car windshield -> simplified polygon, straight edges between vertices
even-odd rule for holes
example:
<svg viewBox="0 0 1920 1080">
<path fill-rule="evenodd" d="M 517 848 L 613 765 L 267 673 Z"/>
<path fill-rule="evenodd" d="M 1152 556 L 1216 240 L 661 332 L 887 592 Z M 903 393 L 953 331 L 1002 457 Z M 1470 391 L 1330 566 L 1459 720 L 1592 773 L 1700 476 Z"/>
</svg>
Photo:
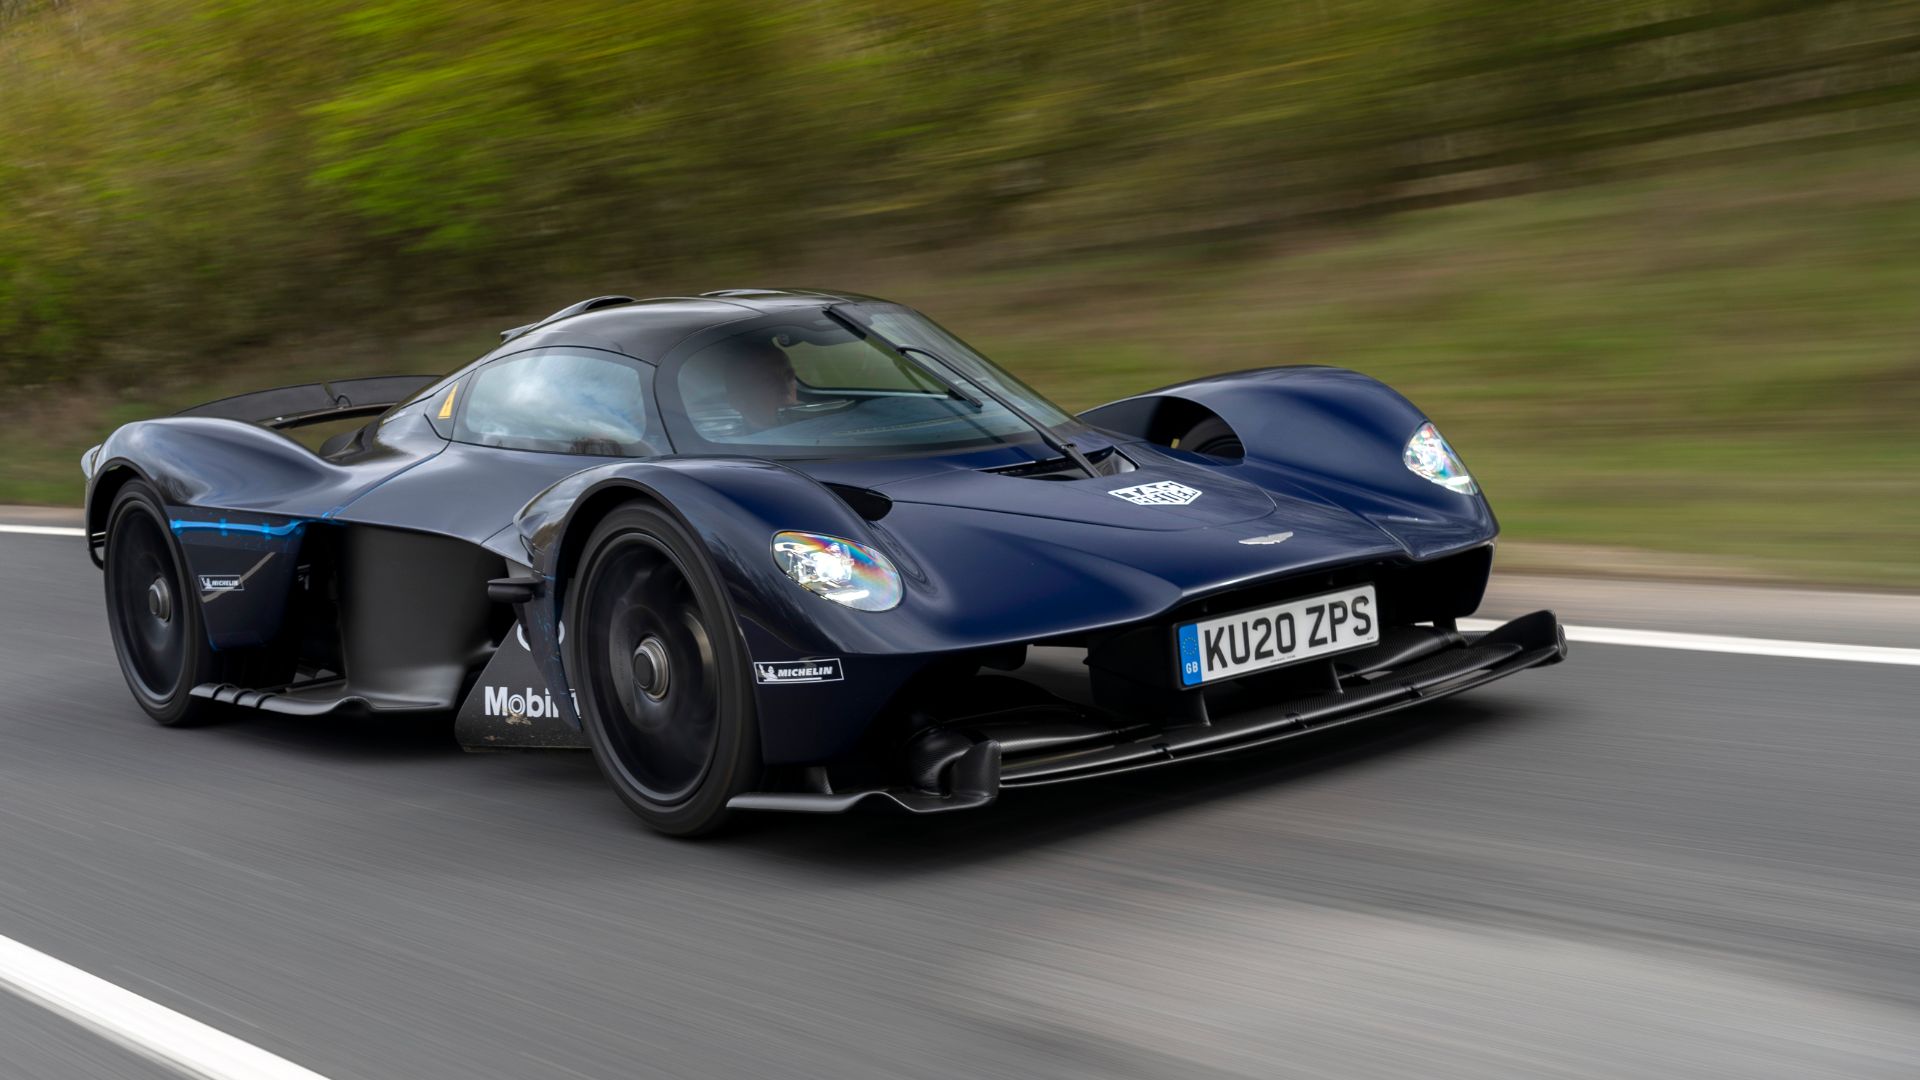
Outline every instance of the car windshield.
<svg viewBox="0 0 1920 1080">
<path fill-rule="evenodd" d="M 687 430 L 674 432 L 676 447 L 685 452 L 749 453 L 761 457 L 816 457 L 827 451 L 902 452 L 1036 441 L 1035 429 L 1020 415 L 1054 427 L 1072 423 L 1071 417 L 922 315 L 900 305 L 869 303 L 778 315 L 727 328 L 723 336 L 700 342 L 677 366 L 674 381 Z M 996 396 L 1013 403 L 1018 413 L 992 400 Z"/>
</svg>

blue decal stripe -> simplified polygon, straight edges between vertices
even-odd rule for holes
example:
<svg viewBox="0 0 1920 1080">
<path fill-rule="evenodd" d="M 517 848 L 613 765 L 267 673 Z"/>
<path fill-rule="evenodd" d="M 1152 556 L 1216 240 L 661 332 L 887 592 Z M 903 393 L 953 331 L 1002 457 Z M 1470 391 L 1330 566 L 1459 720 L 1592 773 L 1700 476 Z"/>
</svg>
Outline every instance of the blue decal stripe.
<svg viewBox="0 0 1920 1080">
<path fill-rule="evenodd" d="M 302 520 L 295 520 L 279 526 L 245 523 L 233 523 L 223 519 L 216 521 L 195 521 L 175 519 L 168 524 L 175 533 L 196 530 L 216 530 L 223 535 L 231 533 L 246 533 L 272 537 L 279 537 L 298 534 L 302 531 L 306 522 Z"/>
<path fill-rule="evenodd" d="M 1202 681 L 1200 642 L 1197 624 L 1188 624 L 1178 628 L 1178 641 L 1182 684 L 1187 686 L 1196 685 Z"/>
</svg>

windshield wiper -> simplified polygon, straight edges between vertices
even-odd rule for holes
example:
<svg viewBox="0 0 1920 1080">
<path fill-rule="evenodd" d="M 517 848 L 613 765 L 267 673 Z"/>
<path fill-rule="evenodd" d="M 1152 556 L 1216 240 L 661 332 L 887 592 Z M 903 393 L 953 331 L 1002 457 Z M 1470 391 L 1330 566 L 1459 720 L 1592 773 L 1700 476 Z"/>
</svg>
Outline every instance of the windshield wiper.
<svg viewBox="0 0 1920 1080">
<path fill-rule="evenodd" d="M 839 312 L 836 307 L 827 307 L 825 313 L 863 338 L 873 336 L 886 343 L 921 370 L 955 395 L 978 409 L 984 407 L 979 398 L 969 393 L 944 373 L 951 372 L 968 383 L 971 387 L 1013 415 L 1036 433 L 1047 446 L 1069 459 L 1090 478 L 1097 478 L 1099 474 L 1091 462 L 1071 441 L 1062 439 L 1048 426 L 1038 420 L 983 380 L 969 378 L 936 353 L 921 347 L 897 345 Z M 932 363 L 917 359 L 915 353 Z"/>
<path fill-rule="evenodd" d="M 920 363 L 917 367 L 941 384 L 947 391 L 949 395 L 970 405 L 976 412 L 984 408 L 984 403 L 978 398 L 964 388 L 943 376 L 938 368 Z M 930 351 L 913 346 L 896 346 L 896 350 L 912 360 L 911 353 L 918 353 L 933 361 L 940 366 L 946 366 L 945 361 Z"/>
</svg>

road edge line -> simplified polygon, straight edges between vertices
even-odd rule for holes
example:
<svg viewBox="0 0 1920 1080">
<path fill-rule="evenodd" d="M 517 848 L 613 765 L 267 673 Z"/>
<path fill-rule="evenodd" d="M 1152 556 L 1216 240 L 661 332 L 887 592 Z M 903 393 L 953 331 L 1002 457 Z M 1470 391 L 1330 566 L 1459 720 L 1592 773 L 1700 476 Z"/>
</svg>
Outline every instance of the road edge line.
<svg viewBox="0 0 1920 1080">
<path fill-rule="evenodd" d="M 16 941 L 0 935 L 0 988 L 65 1018 L 153 1062 L 197 1080 L 323 1080 L 327 1078 Z"/>
<path fill-rule="evenodd" d="M 1575 642 L 1728 654 L 1911 666 L 1920 666 L 1920 648 L 1859 645 L 1704 634 L 1670 631 L 1568 625 L 1564 627 L 1569 642 Z M 1501 625 L 1500 619 L 1459 619 L 1459 629 L 1471 632 L 1489 631 Z"/>
</svg>

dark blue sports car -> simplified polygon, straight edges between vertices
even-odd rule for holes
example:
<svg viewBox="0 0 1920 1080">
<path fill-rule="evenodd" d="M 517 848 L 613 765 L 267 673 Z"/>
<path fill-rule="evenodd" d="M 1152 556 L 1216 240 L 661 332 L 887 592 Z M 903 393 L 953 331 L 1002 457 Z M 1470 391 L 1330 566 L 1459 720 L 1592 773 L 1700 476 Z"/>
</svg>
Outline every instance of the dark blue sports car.
<svg viewBox="0 0 1920 1080">
<path fill-rule="evenodd" d="M 134 699 L 161 724 L 193 723 L 219 707 L 295 714 L 449 712 L 468 748 L 591 747 L 618 795 L 656 830 L 699 834 L 742 809 L 837 812 L 872 802 L 925 813 L 985 805 L 1004 789 L 1095 777 L 1247 749 L 1453 693 L 1566 655 L 1556 617 L 1540 611 L 1475 638 L 1456 629 L 1483 597 L 1498 526 L 1475 482 L 1429 419 L 1388 386 L 1344 369 L 1286 366 L 1200 379 L 1069 415 L 914 309 L 868 297 L 812 291 L 733 290 L 686 298 L 588 300 L 505 334 L 502 346 L 449 376 L 359 379 L 263 391 L 128 425 L 87 454 L 89 548 L 103 572 L 113 640 Z M 310 450 L 283 431 L 358 416 L 370 419 Z"/>
</svg>

